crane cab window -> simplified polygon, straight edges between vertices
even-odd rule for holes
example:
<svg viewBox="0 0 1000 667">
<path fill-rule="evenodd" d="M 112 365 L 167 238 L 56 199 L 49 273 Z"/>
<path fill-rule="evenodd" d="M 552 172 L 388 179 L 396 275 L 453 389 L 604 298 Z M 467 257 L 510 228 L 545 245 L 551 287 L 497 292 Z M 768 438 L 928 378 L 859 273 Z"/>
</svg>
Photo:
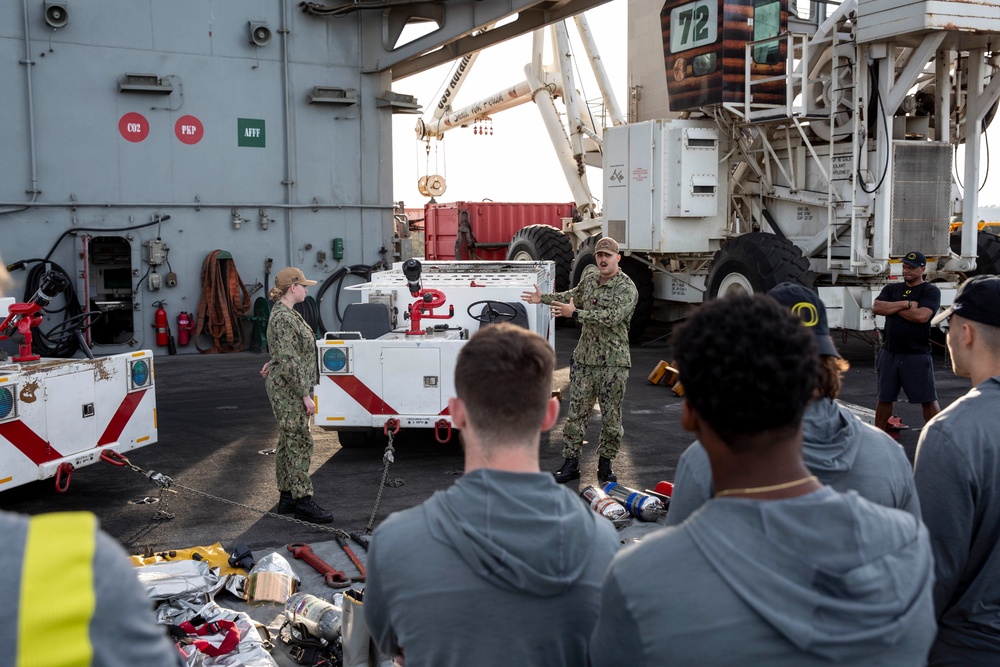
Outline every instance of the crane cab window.
<svg viewBox="0 0 1000 667">
<path fill-rule="evenodd" d="M 778 64 L 780 57 L 780 42 L 777 38 L 780 30 L 781 8 L 781 0 L 755 0 L 754 7 L 753 32 L 753 41 L 756 42 L 772 38 L 776 39 L 760 44 L 755 44 L 753 48 L 753 62 L 762 65 L 771 65 Z"/>
</svg>

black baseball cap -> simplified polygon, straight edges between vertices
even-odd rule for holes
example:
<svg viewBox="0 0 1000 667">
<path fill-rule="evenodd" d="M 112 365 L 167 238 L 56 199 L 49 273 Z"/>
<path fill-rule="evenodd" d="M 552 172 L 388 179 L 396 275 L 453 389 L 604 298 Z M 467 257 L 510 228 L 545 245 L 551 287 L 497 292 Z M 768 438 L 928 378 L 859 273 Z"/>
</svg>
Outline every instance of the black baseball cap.
<svg viewBox="0 0 1000 667">
<path fill-rule="evenodd" d="M 980 275 L 972 278 L 963 283 L 957 291 L 953 305 L 937 315 L 931 320 L 931 324 L 936 325 L 954 314 L 966 319 L 994 327 L 1000 327 L 1000 276 L 994 275 Z"/>
<path fill-rule="evenodd" d="M 811 289 L 800 284 L 792 282 L 783 282 L 770 290 L 767 294 L 783 305 L 787 307 L 801 319 L 802 325 L 811 328 L 815 336 L 820 356 L 841 356 L 834 345 L 830 336 L 825 305 L 816 293 Z"/>
<path fill-rule="evenodd" d="M 918 251 L 911 251 L 904 256 L 902 260 L 903 263 L 911 267 L 926 267 L 926 259 L 924 255 Z"/>
</svg>

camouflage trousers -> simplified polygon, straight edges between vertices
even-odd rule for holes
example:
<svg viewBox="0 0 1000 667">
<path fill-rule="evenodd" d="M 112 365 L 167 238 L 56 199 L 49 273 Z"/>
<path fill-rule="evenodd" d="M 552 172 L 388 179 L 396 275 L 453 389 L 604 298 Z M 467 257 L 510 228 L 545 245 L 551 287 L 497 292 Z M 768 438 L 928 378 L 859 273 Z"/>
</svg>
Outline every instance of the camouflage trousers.
<svg viewBox="0 0 1000 667">
<path fill-rule="evenodd" d="M 584 437 L 595 403 L 599 404 L 602 417 L 602 423 L 598 455 L 613 460 L 620 448 L 624 430 L 622 424 L 622 406 L 630 368 L 618 366 L 598 366 L 574 364 L 570 376 L 570 398 L 569 409 L 563 431 L 564 440 L 563 457 L 568 458 L 579 458 Z"/>
<path fill-rule="evenodd" d="M 306 413 L 301 397 L 291 396 L 280 387 L 274 387 L 268 382 L 266 388 L 278 426 L 278 437 L 275 456 L 277 488 L 281 491 L 290 491 L 293 498 L 300 498 L 313 495 L 313 488 L 309 473 L 309 468 L 314 445 L 309 428 L 309 417 Z"/>
</svg>

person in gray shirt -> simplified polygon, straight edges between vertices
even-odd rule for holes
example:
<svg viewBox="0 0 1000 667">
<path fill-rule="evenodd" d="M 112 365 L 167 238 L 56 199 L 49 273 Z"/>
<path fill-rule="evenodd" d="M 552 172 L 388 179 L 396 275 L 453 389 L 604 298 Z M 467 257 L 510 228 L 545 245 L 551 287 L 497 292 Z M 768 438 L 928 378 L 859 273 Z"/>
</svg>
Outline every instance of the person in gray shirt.
<svg viewBox="0 0 1000 667">
<path fill-rule="evenodd" d="M 608 571 L 590 649 L 592 666 L 731 665 L 922 665 L 935 633 L 932 596 L 933 566 L 927 530 L 913 514 L 871 503 L 854 492 L 842 493 L 821 484 L 802 459 L 801 418 L 815 390 L 819 359 L 814 336 L 784 307 L 765 295 L 740 295 L 706 303 L 673 336 L 679 373 L 685 389 L 680 424 L 698 436 L 710 461 L 715 495 L 680 525 L 663 528 L 617 553 Z"/>
<path fill-rule="evenodd" d="M 914 472 L 925 524 L 930 532 L 935 560 L 936 582 L 934 596 L 939 629 L 931 654 L 931 665 L 1000 665 L 1000 539 L 1000 391 L 1000 276 L 976 276 L 961 285 L 952 306 L 933 319 L 934 324 L 949 320 L 947 343 L 955 375 L 971 378 L 973 388 L 930 421 L 919 437 Z"/>
<path fill-rule="evenodd" d="M 560 406 L 551 395 L 554 352 L 541 336 L 509 324 L 496 324 L 479 330 L 460 351 L 455 370 L 456 398 L 449 399 L 449 413 L 461 434 L 465 455 L 465 473 L 455 484 L 415 507 L 390 515 L 374 532 L 369 553 L 364 612 L 373 639 L 387 656 L 403 655 L 407 667 L 489 665 L 583 666 L 587 660 L 587 645 L 596 617 L 603 575 L 619 544 L 613 525 L 539 468 L 540 434 L 555 424 Z"/>
<path fill-rule="evenodd" d="M 842 492 L 855 489 L 862 497 L 878 504 L 907 511 L 920 518 L 920 508 L 911 466 L 902 447 L 882 430 L 864 423 L 855 415 L 836 401 L 841 387 L 843 374 L 850 365 L 841 357 L 829 334 L 825 305 L 814 291 L 797 283 L 785 282 L 772 289 L 768 294 L 799 317 L 803 325 L 813 332 L 820 357 L 819 386 L 803 417 L 803 455 L 806 466 L 822 483 Z M 703 446 L 696 439 L 680 457 L 674 480 L 674 489 L 666 521 L 668 525 L 679 525 L 713 495 L 711 468 Z"/>
</svg>

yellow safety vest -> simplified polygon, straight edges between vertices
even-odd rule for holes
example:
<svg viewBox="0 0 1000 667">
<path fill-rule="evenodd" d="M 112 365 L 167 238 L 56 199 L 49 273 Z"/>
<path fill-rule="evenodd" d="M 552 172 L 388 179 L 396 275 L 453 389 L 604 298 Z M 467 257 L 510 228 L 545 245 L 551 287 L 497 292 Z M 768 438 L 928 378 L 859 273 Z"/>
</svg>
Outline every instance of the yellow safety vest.
<svg viewBox="0 0 1000 667">
<path fill-rule="evenodd" d="M 68 512 L 38 515 L 30 520 L 27 534 L 22 572 L 18 626 L 18 644 L 17 667 L 89 667 L 94 656 L 88 632 L 95 607 L 93 568 L 97 522 L 94 514 L 87 512 Z"/>
</svg>

